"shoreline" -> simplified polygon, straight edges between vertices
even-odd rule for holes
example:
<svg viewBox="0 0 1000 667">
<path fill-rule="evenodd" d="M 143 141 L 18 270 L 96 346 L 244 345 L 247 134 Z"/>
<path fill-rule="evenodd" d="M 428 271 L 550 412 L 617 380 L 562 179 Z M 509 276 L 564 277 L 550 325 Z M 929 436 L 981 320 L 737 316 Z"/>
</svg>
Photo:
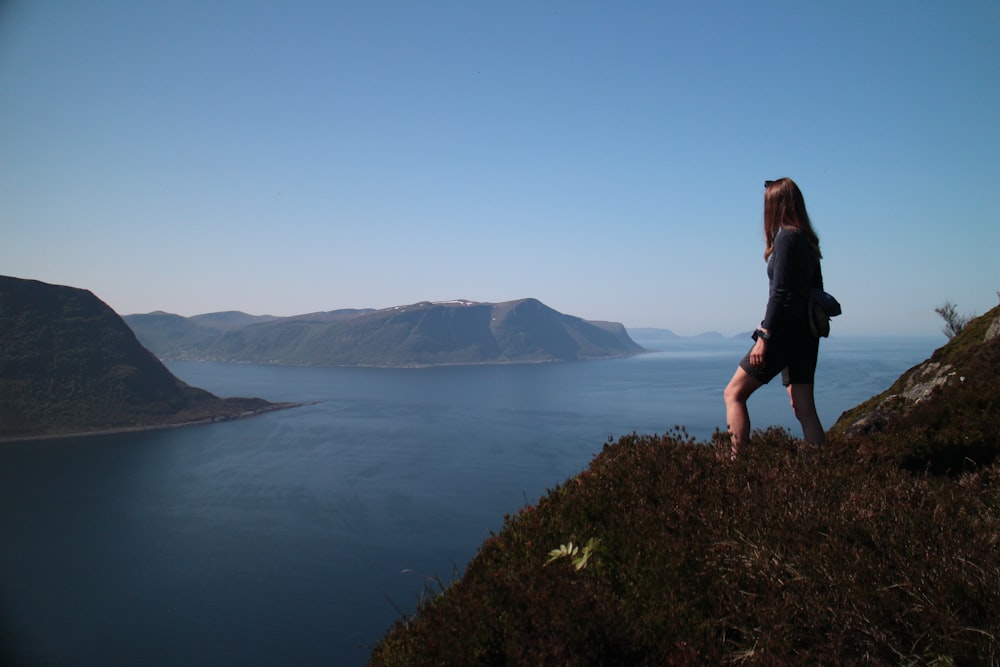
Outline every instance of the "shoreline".
<svg viewBox="0 0 1000 667">
<path fill-rule="evenodd" d="M 145 432 L 181 428 L 249 419 L 270 412 L 301 407 L 310 403 L 271 403 L 266 406 L 260 408 L 239 413 L 223 413 L 187 421 L 152 424 L 137 426 L 127 426 L 60 433 L 33 434 L 20 436 L 0 436 L 0 445 L 29 442 L 98 436 Z"/>
<path fill-rule="evenodd" d="M 644 348 L 640 351 L 604 356 L 595 356 L 572 359 L 497 360 L 412 363 L 387 364 L 333 363 L 311 362 L 254 361 L 225 359 L 157 357 L 162 363 L 200 363 L 246 365 L 305 368 L 349 368 L 402 369 L 421 369 L 460 366 L 536 365 L 551 364 L 567 364 L 625 358 L 643 355 L 658 351 Z"/>
</svg>

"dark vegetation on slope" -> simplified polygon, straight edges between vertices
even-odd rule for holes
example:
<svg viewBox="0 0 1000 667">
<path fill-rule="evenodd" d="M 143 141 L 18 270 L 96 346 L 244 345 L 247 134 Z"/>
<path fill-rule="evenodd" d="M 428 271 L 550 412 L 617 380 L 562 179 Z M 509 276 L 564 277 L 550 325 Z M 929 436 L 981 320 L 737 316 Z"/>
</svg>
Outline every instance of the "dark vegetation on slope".
<svg viewBox="0 0 1000 667">
<path fill-rule="evenodd" d="M 832 432 L 855 437 L 866 450 L 885 452 L 907 469 L 919 472 L 928 467 L 935 474 L 953 473 L 995 462 L 998 452 L 996 443 L 1000 428 L 1000 310 L 999 306 L 981 317 L 973 319 L 946 345 L 935 351 L 929 359 L 904 373 L 889 389 L 844 414 L 833 428 Z"/>
<path fill-rule="evenodd" d="M 126 320 L 143 344 L 163 359 L 204 360 L 290 364 L 396 366 L 418 366 L 444 364 L 521 363 L 580 360 L 637 354 L 645 351 L 631 339 L 622 324 L 590 321 L 560 313 L 533 298 L 495 304 L 461 301 L 438 303 L 425 302 L 380 310 L 342 310 L 285 318 L 255 317 L 242 314 L 213 314 L 186 318 L 165 313 L 126 316 Z"/>
<path fill-rule="evenodd" d="M 89 291 L 0 276 L 0 439 L 167 426 L 195 422 L 237 418 L 284 406 L 248 398 L 221 399 L 206 391 L 186 385 L 170 373 L 154 355 L 140 345 L 132 331 L 118 315 Z"/>
<path fill-rule="evenodd" d="M 413 617 L 401 619 L 374 649 L 370 665 L 632 665 L 781 664 L 1000 665 L 1000 481 L 998 474 L 1000 375 L 1000 308 L 973 322 L 927 362 L 907 373 L 886 393 L 842 417 L 823 448 L 812 447 L 777 429 L 756 432 L 746 456 L 730 462 L 724 434 L 700 444 L 679 431 L 663 436 L 631 435 L 607 444 L 586 471 L 550 491 L 538 504 L 506 518 L 502 531 L 485 542 L 461 578 L 422 602 Z M 908 386 L 907 377 L 946 378 L 898 399 Z M 563 556 L 549 554 L 565 545 Z"/>
</svg>

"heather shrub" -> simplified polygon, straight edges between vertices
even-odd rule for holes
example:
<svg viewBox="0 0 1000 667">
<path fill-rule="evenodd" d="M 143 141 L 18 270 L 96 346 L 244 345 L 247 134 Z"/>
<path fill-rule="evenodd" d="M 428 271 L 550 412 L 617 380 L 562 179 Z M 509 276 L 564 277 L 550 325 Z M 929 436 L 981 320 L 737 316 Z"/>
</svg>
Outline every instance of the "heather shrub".
<svg viewBox="0 0 1000 667">
<path fill-rule="evenodd" d="M 396 625 L 374 650 L 372 665 L 515 665 L 814 664 L 921 664 L 949 660 L 954 664 L 989 664 L 999 660 L 1000 558 L 1000 500 L 994 468 L 975 470 L 956 480 L 909 472 L 887 463 L 876 464 L 836 438 L 823 450 L 801 443 L 779 429 L 755 433 L 748 456 L 733 462 L 719 456 L 726 449 L 692 441 L 680 432 L 664 436 L 628 436 L 606 446 L 586 471 L 551 491 L 536 505 L 506 518 L 503 529 L 484 544 L 461 580 Z M 593 537 L 601 542 L 584 567 L 578 569 L 569 557 L 549 561 L 549 552 L 570 542 L 581 546 Z"/>
<path fill-rule="evenodd" d="M 997 467 L 1000 432 L 1000 332 L 1000 307 L 966 325 L 922 367 L 912 369 L 882 395 L 851 411 L 831 430 L 823 447 L 810 446 L 780 429 L 757 430 L 738 459 L 730 461 L 728 435 L 719 432 L 708 442 L 697 442 L 679 429 L 662 436 L 633 434 L 607 443 L 584 472 L 549 491 L 537 504 L 505 518 L 503 529 L 484 543 L 459 582 L 420 603 L 412 617 L 401 619 L 373 649 L 372 666 L 583 665 L 1000 665 L 1000 483 Z M 879 427 L 861 435 L 848 433 L 860 416 L 877 413 Z"/>
</svg>

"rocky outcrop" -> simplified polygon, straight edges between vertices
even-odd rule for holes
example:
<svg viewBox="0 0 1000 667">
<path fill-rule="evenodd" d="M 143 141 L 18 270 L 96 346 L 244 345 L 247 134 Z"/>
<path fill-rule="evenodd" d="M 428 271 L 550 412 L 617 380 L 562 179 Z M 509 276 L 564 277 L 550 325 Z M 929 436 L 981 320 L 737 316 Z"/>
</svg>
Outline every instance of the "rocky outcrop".
<svg viewBox="0 0 1000 667">
<path fill-rule="evenodd" d="M 919 404 L 964 383 L 975 374 L 983 372 L 982 356 L 994 352 L 1000 344 L 1000 306 L 984 315 L 971 321 L 963 330 L 944 346 L 935 351 L 931 358 L 912 368 L 905 373 L 886 391 L 842 415 L 832 430 L 850 436 L 866 435 L 884 430 Z"/>
</svg>

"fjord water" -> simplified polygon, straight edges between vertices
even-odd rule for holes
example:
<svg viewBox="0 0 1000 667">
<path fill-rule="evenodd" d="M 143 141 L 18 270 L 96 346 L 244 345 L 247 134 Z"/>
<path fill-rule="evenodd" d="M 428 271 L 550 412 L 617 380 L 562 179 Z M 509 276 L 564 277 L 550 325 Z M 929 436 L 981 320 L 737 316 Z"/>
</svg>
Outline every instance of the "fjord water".
<svg viewBox="0 0 1000 667">
<path fill-rule="evenodd" d="M 658 352 L 627 358 L 564 364 L 397 369 L 293 367 L 171 362 L 170 369 L 188 383 L 227 396 L 255 396 L 305 405 L 243 421 L 172 430 L 0 445 L 0 658 L 15 664 L 74 665 L 364 665 L 371 647 L 401 614 L 412 612 L 422 592 L 452 580 L 504 518 L 582 470 L 609 439 L 630 433 L 664 433 L 679 424 L 701 440 L 725 425 L 721 392 L 750 341 L 729 339 L 641 339 L 636 341 Z M 816 394 L 824 424 L 830 426 L 842 412 L 888 387 L 900 373 L 929 356 L 944 339 L 835 338 L 823 341 Z M 754 427 L 777 424 L 799 433 L 778 380 L 750 399 Z"/>
</svg>

